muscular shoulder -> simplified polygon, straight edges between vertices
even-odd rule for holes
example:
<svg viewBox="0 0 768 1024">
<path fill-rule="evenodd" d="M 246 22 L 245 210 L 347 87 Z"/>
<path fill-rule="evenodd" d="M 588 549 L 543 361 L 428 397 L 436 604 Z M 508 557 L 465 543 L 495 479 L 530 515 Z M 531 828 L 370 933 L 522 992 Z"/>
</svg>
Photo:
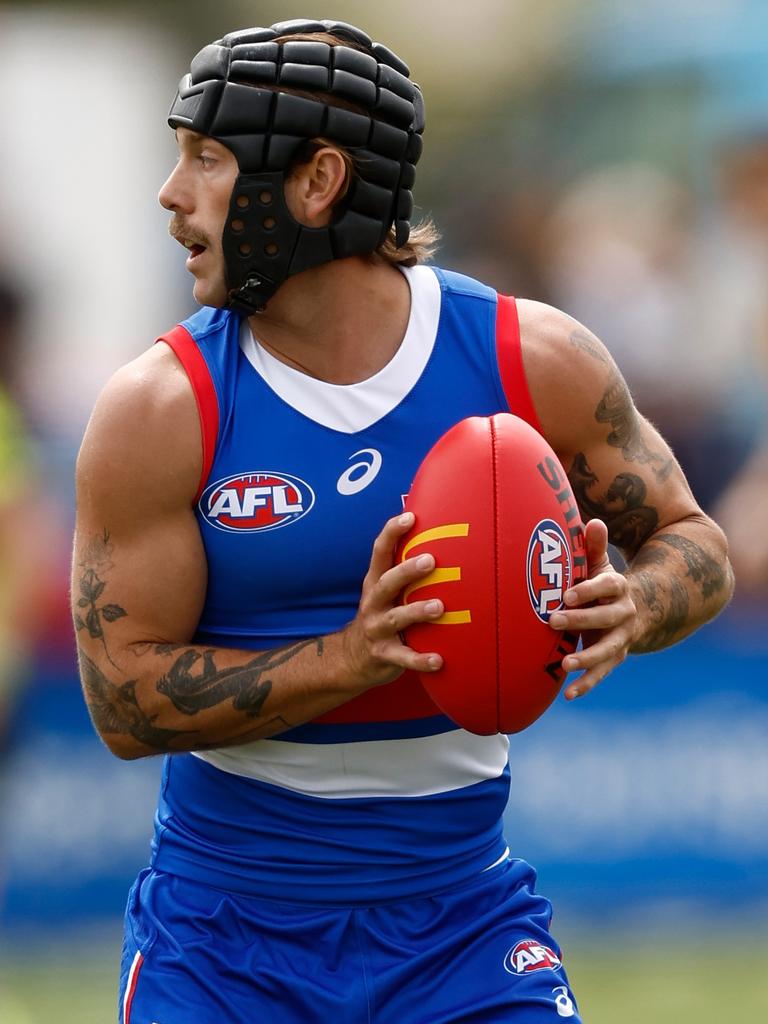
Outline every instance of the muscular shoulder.
<svg viewBox="0 0 768 1024">
<path fill-rule="evenodd" d="M 596 412 L 613 387 L 626 388 L 616 365 L 604 344 L 584 326 L 563 312 L 548 305 L 530 300 L 518 300 L 522 353 L 529 390 L 545 436 L 558 454 L 572 453 L 582 431 L 594 429 Z"/>
<path fill-rule="evenodd" d="M 112 504 L 129 496 L 133 509 L 149 499 L 154 508 L 192 502 L 199 482 L 202 460 L 201 436 L 195 399 L 187 376 L 173 352 L 164 344 L 157 344 L 117 371 L 107 383 L 97 401 L 86 431 L 78 459 L 78 492 L 86 491 L 92 499 Z"/>
</svg>

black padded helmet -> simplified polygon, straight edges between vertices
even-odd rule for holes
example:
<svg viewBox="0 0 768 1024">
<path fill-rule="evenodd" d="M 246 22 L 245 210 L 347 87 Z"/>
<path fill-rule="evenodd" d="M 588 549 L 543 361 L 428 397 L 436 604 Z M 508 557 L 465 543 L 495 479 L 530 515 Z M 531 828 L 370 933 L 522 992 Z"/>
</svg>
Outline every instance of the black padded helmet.
<svg viewBox="0 0 768 1024">
<path fill-rule="evenodd" d="M 355 27 L 336 21 L 294 20 L 230 33 L 202 49 L 193 59 L 189 72 L 181 81 L 168 118 L 173 129 L 182 126 L 220 141 L 235 154 L 239 168 L 222 237 L 230 306 L 249 315 L 261 309 L 287 277 L 330 260 L 371 253 L 383 243 L 394 224 L 396 247 L 404 245 L 409 238 L 415 165 L 421 155 L 424 109 L 420 88 L 409 79 L 409 67 L 392 52 Z M 307 141 L 322 137 L 339 144 L 352 156 L 357 172 L 346 196 L 337 206 L 332 221 L 327 228 L 308 229 L 293 219 L 284 199 L 283 180 Z M 332 34 L 341 44 L 283 38 L 318 33 Z M 360 113 L 333 104 L 334 98 L 353 105 Z M 311 99 L 293 91 L 323 94 Z"/>
</svg>

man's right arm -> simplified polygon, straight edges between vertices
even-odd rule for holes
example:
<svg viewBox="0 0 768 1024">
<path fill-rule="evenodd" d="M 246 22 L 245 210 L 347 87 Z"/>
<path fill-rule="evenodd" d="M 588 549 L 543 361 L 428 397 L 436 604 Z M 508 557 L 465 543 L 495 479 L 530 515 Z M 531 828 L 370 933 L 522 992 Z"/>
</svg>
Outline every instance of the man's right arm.
<svg viewBox="0 0 768 1024">
<path fill-rule="evenodd" d="M 205 554 L 192 506 L 203 461 L 196 407 L 186 375 L 169 349 L 160 344 L 114 375 L 96 405 L 83 442 L 77 467 L 77 520 L 73 561 L 72 599 L 83 690 L 93 722 L 102 739 L 118 757 L 129 759 L 160 753 L 238 744 L 273 735 L 319 716 L 373 686 L 392 681 L 406 668 L 426 673 L 441 667 L 437 655 L 416 653 L 402 643 L 399 634 L 410 623 L 440 617 L 442 605 L 399 604 L 399 594 L 407 584 L 428 574 L 434 563 L 413 558 L 393 567 L 395 545 L 412 523 L 406 515 L 390 520 L 376 539 L 356 618 L 339 632 L 263 652 L 193 644 L 192 640 L 204 604 L 207 576 Z"/>
</svg>

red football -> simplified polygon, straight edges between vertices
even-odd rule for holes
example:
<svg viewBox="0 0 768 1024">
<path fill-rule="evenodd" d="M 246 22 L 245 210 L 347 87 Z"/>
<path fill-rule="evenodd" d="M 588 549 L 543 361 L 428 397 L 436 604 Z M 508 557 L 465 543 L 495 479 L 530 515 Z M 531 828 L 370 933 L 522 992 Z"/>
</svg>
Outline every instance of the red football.
<svg viewBox="0 0 768 1024">
<path fill-rule="evenodd" d="M 414 650 L 439 652 L 445 661 L 442 670 L 419 678 L 434 702 L 461 727 L 478 734 L 511 733 L 522 730 L 538 718 L 554 700 L 563 682 L 562 657 L 576 648 L 578 635 L 554 631 L 548 623 L 551 613 L 561 607 L 564 591 L 587 576 L 583 525 L 564 470 L 547 441 L 526 422 L 508 413 L 488 417 L 472 417 L 455 424 L 429 451 L 417 473 L 404 507 L 415 514 L 415 525 L 402 541 L 399 560 L 429 551 L 436 559 L 435 571 L 404 593 L 404 601 L 439 597 L 446 611 L 438 621 L 410 627 L 406 639 Z"/>
</svg>

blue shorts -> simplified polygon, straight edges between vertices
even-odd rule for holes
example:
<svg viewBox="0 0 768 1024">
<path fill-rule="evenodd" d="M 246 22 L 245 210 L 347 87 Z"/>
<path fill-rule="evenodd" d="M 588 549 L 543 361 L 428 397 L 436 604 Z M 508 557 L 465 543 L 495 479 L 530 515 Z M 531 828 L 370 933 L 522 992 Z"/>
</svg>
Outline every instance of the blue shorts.
<svg viewBox="0 0 768 1024">
<path fill-rule="evenodd" d="M 563 1017 L 577 1024 L 581 1021 L 562 965 L 559 948 L 548 932 L 552 906 L 534 891 L 535 873 L 524 861 L 508 860 L 460 887 L 433 896 L 361 907 L 300 906 L 241 896 L 150 870 L 140 875 L 129 896 L 121 973 L 120 1024 L 353 1024 L 553 1024 Z"/>
</svg>

